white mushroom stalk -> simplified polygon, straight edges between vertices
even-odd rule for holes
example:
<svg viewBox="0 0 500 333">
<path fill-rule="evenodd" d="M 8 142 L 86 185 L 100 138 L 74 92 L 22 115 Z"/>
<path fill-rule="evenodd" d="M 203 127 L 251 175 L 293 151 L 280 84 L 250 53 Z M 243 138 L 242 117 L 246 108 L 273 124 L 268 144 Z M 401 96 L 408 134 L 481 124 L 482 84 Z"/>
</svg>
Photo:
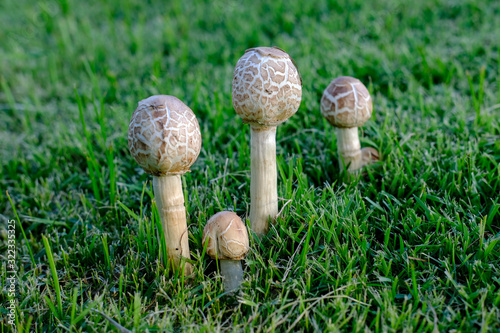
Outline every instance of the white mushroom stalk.
<svg viewBox="0 0 500 333">
<path fill-rule="evenodd" d="M 181 266 L 182 257 L 189 259 L 190 257 L 186 216 L 182 186 L 181 175 L 189 171 L 190 166 L 197 160 L 201 147 L 201 132 L 195 115 L 185 104 L 175 97 L 164 95 L 156 95 L 141 101 L 132 116 L 128 133 L 129 150 L 136 161 L 145 171 L 153 176 L 153 189 L 164 232 L 168 259 L 175 270 Z M 192 272 L 192 265 L 185 261 L 184 274 L 189 276 Z"/>
<path fill-rule="evenodd" d="M 299 72 L 290 56 L 285 52 L 277 48 L 259 47 L 247 50 L 237 63 L 234 72 L 232 86 L 232 95 L 233 107 L 244 123 L 251 124 L 251 193 L 250 220 L 252 229 L 260 238 L 269 231 L 269 220 L 275 221 L 278 211 L 276 152 L 276 127 L 297 112 L 300 105 L 302 92 L 302 84 Z"/>
<path fill-rule="evenodd" d="M 336 128 L 337 146 L 339 157 L 339 166 L 342 170 L 345 166 L 349 172 L 353 172 L 358 170 L 362 167 L 361 148 L 358 132 L 358 127 L 354 127 L 350 128 Z"/>
<path fill-rule="evenodd" d="M 274 220 L 278 213 L 277 175 L 276 158 L 276 127 L 264 128 L 260 128 L 251 126 L 251 174 L 250 193 L 251 197 L 250 216 L 251 225 L 254 232 L 260 237 L 268 232 L 269 227 L 268 224 L 269 218 Z"/>
<path fill-rule="evenodd" d="M 249 245 L 248 234 L 245 225 L 236 213 L 225 211 L 216 214 L 210 218 L 205 227 L 203 233 L 203 244 L 207 243 L 207 254 L 214 259 L 219 259 L 220 272 L 224 282 L 224 287 L 227 292 L 239 288 L 243 279 L 243 271 L 241 263 L 249 249 Z"/>
<path fill-rule="evenodd" d="M 346 167 L 348 174 L 355 174 L 364 166 L 372 163 L 378 159 L 378 152 L 372 148 L 367 148 L 361 149 L 358 132 L 358 127 L 362 126 L 371 116 L 373 107 L 371 98 L 367 89 L 358 79 L 350 77 L 339 77 L 332 81 L 328 87 L 324 91 L 321 101 L 321 112 L 331 125 L 336 127 L 337 145 L 339 157 L 339 166 L 342 171 Z"/>
</svg>

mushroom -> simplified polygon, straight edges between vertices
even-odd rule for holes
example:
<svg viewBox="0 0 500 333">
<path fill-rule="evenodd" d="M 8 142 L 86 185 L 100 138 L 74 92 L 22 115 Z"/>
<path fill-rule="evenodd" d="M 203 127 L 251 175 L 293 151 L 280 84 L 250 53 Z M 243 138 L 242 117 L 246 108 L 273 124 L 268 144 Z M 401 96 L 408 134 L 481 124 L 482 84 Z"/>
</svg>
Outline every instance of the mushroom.
<svg viewBox="0 0 500 333">
<path fill-rule="evenodd" d="M 153 189 L 164 232 L 168 259 L 172 264 L 174 269 L 178 269 L 181 263 L 181 258 L 190 258 L 184 198 L 181 179 L 181 175 L 189 171 L 190 166 L 196 161 L 201 149 L 201 134 L 199 125 L 195 115 L 192 110 L 176 97 L 165 95 L 156 95 L 140 101 L 131 118 L 128 133 L 128 142 L 130 153 L 146 173 L 153 175 Z M 185 275 L 190 275 L 192 271 L 192 265 L 186 262 L 184 268 Z"/>
<path fill-rule="evenodd" d="M 224 283 L 224 287 L 227 292 L 238 288 L 243 280 L 243 272 L 240 260 L 244 259 L 249 249 L 249 243 L 248 234 L 245 225 L 237 214 L 227 211 L 222 211 L 211 217 L 204 228 L 202 242 L 207 245 L 207 253 L 211 258 L 219 260 L 221 273 Z"/>
<path fill-rule="evenodd" d="M 371 147 L 366 147 L 361 149 L 362 161 L 362 165 L 368 165 L 373 163 L 377 161 L 379 161 L 379 152 L 375 149 Z"/>
<path fill-rule="evenodd" d="M 331 82 L 324 92 L 321 101 L 321 113 L 328 121 L 332 125 L 336 127 L 337 144 L 338 148 L 340 169 L 346 166 L 349 174 L 356 174 L 363 166 L 375 162 L 379 157 L 378 152 L 373 148 L 367 148 L 361 149 L 358 133 L 358 127 L 363 125 L 371 116 L 373 107 L 371 98 L 367 89 L 360 80 L 352 77 L 343 76 L 337 78 Z"/>
<path fill-rule="evenodd" d="M 276 150 L 276 127 L 297 112 L 301 102 L 302 84 L 300 75 L 291 57 L 281 49 L 274 47 L 258 47 L 247 50 L 237 63 L 234 72 L 232 84 L 232 101 L 234 109 L 244 122 L 251 125 L 251 182 L 250 191 L 251 197 L 250 216 L 251 228 L 260 237 L 267 233 L 269 226 L 269 218 L 274 220 L 278 213 Z"/>
</svg>

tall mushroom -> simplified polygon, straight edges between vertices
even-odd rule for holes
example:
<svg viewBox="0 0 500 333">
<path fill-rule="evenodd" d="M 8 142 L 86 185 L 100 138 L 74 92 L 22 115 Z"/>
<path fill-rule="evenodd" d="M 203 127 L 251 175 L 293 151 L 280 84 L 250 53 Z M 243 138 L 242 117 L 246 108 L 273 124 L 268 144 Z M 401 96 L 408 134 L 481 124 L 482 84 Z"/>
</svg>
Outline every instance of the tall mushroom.
<svg viewBox="0 0 500 333">
<path fill-rule="evenodd" d="M 240 262 L 246 255 L 249 249 L 249 243 L 248 234 L 245 225 L 236 213 L 226 211 L 222 211 L 211 217 L 204 228 L 202 243 L 208 242 L 207 247 L 207 254 L 214 259 L 219 259 L 221 274 L 224 280 L 224 286 L 227 291 L 233 290 L 239 287 L 243 278 L 243 270 Z"/>
<path fill-rule="evenodd" d="M 234 72 L 232 84 L 232 100 L 234 109 L 244 122 L 251 125 L 251 184 L 250 188 L 251 196 L 250 216 L 251 228 L 260 237 L 267 233 L 269 227 L 268 222 L 270 217 L 273 221 L 278 213 L 276 150 L 276 127 L 297 112 L 301 102 L 302 86 L 300 75 L 290 56 L 282 50 L 274 47 L 258 47 L 247 50 L 237 63 Z"/>
<path fill-rule="evenodd" d="M 199 125 L 195 115 L 190 108 L 174 96 L 162 95 L 156 95 L 140 101 L 131 118 L 128 133 L 129 150 L 136 161 L 147 173 L 153 175 L 153 189 L 164 232 L 168 259 L 173 265 L 174 270 L 178 268 L 181 262 L 181 257 L 190 258 L 185 206 L 181 179 L 181 175 L 189 171 L 190 166 L 196 161 L 201 149 L 201 134 Z M 192 265 L 186 262 L 184 272 L 187 276 L 192 273 Z"/>
<path fill-rule="evenodd" d="M 365 165 L 378 160 L 378 152 L 372 148 L 367 148 L 361 149 L 358 133 L 358 127 L 363 125 L 371 116 L 373 107 L 371 98 L 369 92 L 360 80 L 352 77 L 343 76 L 334 79 L 324 91 L 321 101 L 321 113 L 328 121 L 332 126 L 336 127 L 337 144 L 339 156 L 339 165 L 341 170 L 345 164 L 349 174 L 354 174 Z"/>
</svg>

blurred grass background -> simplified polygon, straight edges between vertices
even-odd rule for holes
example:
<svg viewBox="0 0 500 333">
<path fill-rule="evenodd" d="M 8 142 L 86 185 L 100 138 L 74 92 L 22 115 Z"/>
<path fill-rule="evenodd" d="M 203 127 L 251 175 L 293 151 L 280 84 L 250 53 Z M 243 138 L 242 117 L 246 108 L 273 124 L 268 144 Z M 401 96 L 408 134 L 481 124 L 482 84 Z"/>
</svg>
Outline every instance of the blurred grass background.
<svg viewBox="0 0 500 333">
<path fill-rule="evenodd" d="M 37 331 L 110 331 L 113 326 L 92 308 L 137 331 L 185 330 L 298 331 L 500 331 L 500 201 L 500 82 L 500 4 L 496 1 L 423 1 L 410 4 L 400 1 L 133 1 L 4 1 L 0 2 L 0 210 L 4 227 L 17 211 L 26 237 L 18 230 L 18 326 Z M 215 264 L 202 253 L 201 232 L 209 216 L 221 210 L 232 210 L 244 217 L 249 206 L 249 129 L 234 113 L 231 103 L 232 68 L 246 48 L 273 45 L 284 49 L 294 58 L 303 78 L 303 102 L 297 114 L 278 128 L 279 194 L 283 211 L 278 225 L 262 243 L 255 239 L 245 267 L 246 281 L 237 297 L 224 296 L 220 279 L 214 276 Z M 127 125 L 138 101 L 154 94 L 172 94 L 184 101 L 197 115 L 203 134 L 203 151 L 189 174 L 183 177 L 189 223 L 191 251 L 196 262 L 196 277 L 188 283 L 165 267 L 149 178 L 130 157 L 127 145 Z M 384 161 L 370 170 L 360 181 L 346 186 L 338 166 L 334 131 L 319 113 L 319 100 L 329 81 L 340 75 L 356 76 L 371 90 L 375 114 L 360 133 L 362 145 L 378 148 Z M 1 313 L 6 314 L 7 294 L 2 289 Z M 2 329 L 8 330 L 3 314 Z"/>
</svg>

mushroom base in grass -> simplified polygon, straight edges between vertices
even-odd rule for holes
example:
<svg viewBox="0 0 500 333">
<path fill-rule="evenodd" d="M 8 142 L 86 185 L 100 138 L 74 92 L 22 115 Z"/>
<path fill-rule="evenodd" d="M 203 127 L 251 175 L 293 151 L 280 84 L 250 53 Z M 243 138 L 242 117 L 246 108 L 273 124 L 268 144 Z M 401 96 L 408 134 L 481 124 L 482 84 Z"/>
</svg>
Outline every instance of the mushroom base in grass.
<svg viewBox="0 0 500 333">
<path fill-rule="evenodd" d="M 338 159 L 340 170 L 346 170 L 349 176 L 354 176 L 359 175 L 363 167 L 373 164 L 379 160 L 379 154 L 377 150 L 371 147 L 360 148 L 361 146 L 358 134 L 358 127 L 352 128 L 336 128 L 337 144 L 339 158 Z"/>
<path fill-rule="evenodd" d="M 362 166 L 362 160 L 361 147 L 358 134 L 358 130 L 357 126 L 352 128 L 336 128 L 337 144 L 338 151 L 339 157 L 339 166 L 340 170 L 346 169 L 350 173 L 356 173 Z"/>
<path fill-rule="evenodd" d="M 219 265 L 220 263 L 220 268 L 221 276 L 223 277 L 224 289 L 228 291 L 234 290 L 238 288 L 243 280 L 243 271 L 242 266 L 240 260 L 220 260 Z"/>
</svg>

